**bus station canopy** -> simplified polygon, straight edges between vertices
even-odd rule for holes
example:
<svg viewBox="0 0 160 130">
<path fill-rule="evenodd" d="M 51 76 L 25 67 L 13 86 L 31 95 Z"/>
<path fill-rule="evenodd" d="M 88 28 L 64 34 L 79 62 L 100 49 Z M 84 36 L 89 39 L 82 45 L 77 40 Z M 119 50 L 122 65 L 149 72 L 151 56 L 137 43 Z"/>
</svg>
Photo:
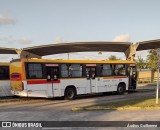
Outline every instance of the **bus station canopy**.
<svg viewBox="0 0 160 130">
<path fill-rule="evenodd" d="M 118 52 L 124 52 L 128 49 L 131 44 L 130 42 L 73 42 L 69 43 L 62 43 L 56 44 L 44 45 L 31 47 L 25 48 L 22 50 L 24 51 L 35 54 L 41 56 L 49 55 L 54 54 L 66 53 L 75 52 L 86 52 L 97 51 L 101 51 Z"/>
<path fill-rule="evenodd" d="M 98 51 L 117 52 L 124 52 L 126 55 L 126 57 L 130 57 L 134 55 L 136 52 L 137 51 L 160 48 L 160 39 L 156 39 L 158 40 L 152 40 L 148 41 L 138 42 L 134 44 L 130 42 L 101 42 L 103 41 L 97 42 L 75 42 L 65 43 L 53 44 L 36 46 L 24 48 L 23 49 L 7 48 L 0 47 L 0 54 L 18 54 L 20 58 L 24 57 L 27 57 L 28 55 L 33 58 L 39 58 L 42 56 L 50 55 L 55 54 L 67 53 L 76 52 L 89 52 Z M 134 48 L 134 45 L 138 45 L 136 46 Z"/>
<path fill-rule="evenodd" d="M 12 48 L 6 48 L 0 47 L 0 54 L 17 54 L 16 49 Z"/>
<path fill-rule="evenodd" d="M 139 42 L 139 46 L 137 47 L 137 51 L 147 50 L 151 49 L 155 49 L 160 48 L 160 39 L 156 40 L 152 40 L 148 41 Z"/>
</svg>

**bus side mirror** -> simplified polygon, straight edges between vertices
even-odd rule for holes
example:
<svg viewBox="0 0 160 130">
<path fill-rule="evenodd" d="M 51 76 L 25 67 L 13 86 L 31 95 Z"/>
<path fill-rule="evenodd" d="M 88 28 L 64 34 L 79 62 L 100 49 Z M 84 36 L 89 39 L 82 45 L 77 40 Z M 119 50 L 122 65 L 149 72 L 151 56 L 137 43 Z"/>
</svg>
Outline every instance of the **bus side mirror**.
<svg viewBox="0 0 160 130">
<path fill-rule="evenodd" d="M 47 81 L 51 81 L 51 76 L 49 74 L 47 77 Z"/>
</svg>

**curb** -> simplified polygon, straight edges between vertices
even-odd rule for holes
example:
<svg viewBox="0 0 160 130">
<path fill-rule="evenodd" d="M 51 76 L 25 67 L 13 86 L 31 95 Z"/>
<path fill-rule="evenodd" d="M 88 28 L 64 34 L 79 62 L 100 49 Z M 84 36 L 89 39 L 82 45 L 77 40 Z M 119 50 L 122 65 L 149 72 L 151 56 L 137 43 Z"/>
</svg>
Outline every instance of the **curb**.
<svg viewBox="0 0 160 130">
<path fill-rule="evenodd" d="M 70 110 L 75 111 L 79 111 L 86 110 L 90 111 L 94 110 L 92 111 L 97 110 L 160 110 L 160 107 L 120 107 L 116 108 L 102 107 L 87 107 L 89 108 L 85 107 L 75 107 Z"/>
</svg>

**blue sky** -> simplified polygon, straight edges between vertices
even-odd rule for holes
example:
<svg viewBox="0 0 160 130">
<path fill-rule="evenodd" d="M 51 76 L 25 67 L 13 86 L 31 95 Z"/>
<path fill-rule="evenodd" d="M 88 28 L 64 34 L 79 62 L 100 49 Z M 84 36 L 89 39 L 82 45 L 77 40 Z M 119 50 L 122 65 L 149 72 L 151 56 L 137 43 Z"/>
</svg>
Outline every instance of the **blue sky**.
<svg viewBox="0 0 160 130">
<path fill-rule="evenodd" d="M 156 39 L 160 39 L 160 25 L 159 27 L 160 19 L 159 15 L 160 11 L 160 0 L 94 0 L 0 0 L 0 47 L 12 47 L 21 48 L 38 45 L 50 44 L 62 42 L 89 41 L 125 41 L 136 42 Z M 103 52 L 102 55 L 98 55 L 98 53 L 76 53 L 70 54 L 71 58 L 104 59 L 112 53 Z M 5 61 L 10 60 L 12 56 L 13 58 L 16 56 L 8 55 L 1 55 L 0 58 Z M 68 56 L 65 54 L 61 55 L 57 55 L 51 56 L 48 58 L 65 58 Z M 123 59 L 125 54 L 114 53 L 118 57 Z M 146 56 L 146 52 L 141 52 L 137 54 L 145 58 Z"/>
</svg>

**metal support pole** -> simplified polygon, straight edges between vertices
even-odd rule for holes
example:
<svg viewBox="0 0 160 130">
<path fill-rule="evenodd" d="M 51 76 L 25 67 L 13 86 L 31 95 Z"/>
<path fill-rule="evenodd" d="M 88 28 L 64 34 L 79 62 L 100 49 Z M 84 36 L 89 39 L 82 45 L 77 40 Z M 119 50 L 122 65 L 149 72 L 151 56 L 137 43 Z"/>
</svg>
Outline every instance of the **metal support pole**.
<svg viewBox="0 0 160 130">
<path fill-rule="evenodd" d="M 157 55 L 158 59 L 157 68 L 158 72 L 157 73 L 157 83 L 156 96 L 156 104 L 158 104 L 158 100 L 159 92 L 159 73 L 160 59 L 160 48 L 158 48 L 157 51 Z"/>
<path fill-rule="evenodd" d="M 157 83 L 156 96 L 156 104 L 158 104 L 158 100 L 159 90 L 159 66 L 158 66 L 157 79 Z"/>
<path fill-rule="evenodd" d="M 69 52 L 68 54 L 68 61 L 69 59 Z"/>
</svg>

